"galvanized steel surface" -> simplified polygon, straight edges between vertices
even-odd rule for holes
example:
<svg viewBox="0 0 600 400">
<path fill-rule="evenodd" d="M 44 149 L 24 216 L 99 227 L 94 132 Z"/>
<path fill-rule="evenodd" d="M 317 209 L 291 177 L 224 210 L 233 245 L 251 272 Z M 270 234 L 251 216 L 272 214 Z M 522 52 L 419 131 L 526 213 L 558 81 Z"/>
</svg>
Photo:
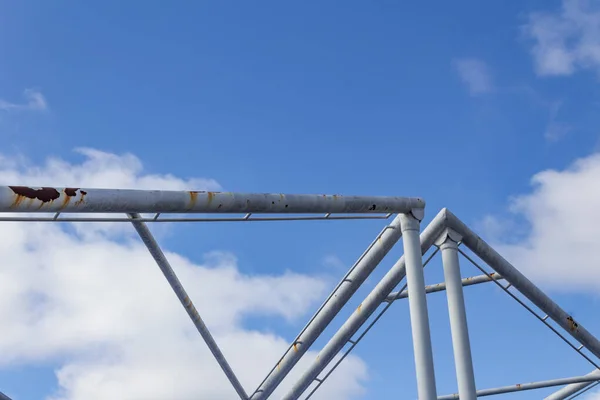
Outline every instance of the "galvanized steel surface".
<svg viewBox="0 0 600 400">
<path fill-rule="evenodd" d="M 458 252 L 458 243 L 462 238 L 450 229 L 446 229 L 436 244 L 440 248 L 442 255 L 442 262 L 447 290 L 446 291 L 453 349 L 458 387 L 458 392 L 462 400 L 476 400 L 476 390 L 475 379 L 468 328 Z"/>
<path fill-rule="evenodd" d="M 407 290 L 410 294 L 408 298 L 413 342 L 413 350 L 416 374 L 418 398 L 422 400 L 436 400 L 437 394 L 429 318 L 425 288 L 424 275 L 419 235 L 420 227 L 419 221 L 407 215 L 401 215 L 402 225 Z"/>
<path fill-rule="evenodd" d="M 282 194 L 262 194 L 202 191 L 180 191 L 68 188 L 13 186 L 0 186 L 0 212 L 50 212 L 73 213 L 284 213 L 288 214 L 319 213 L 408 213 L 425 208 L 425 202 L 419 198 L 326 195 Z"/>
</svg>

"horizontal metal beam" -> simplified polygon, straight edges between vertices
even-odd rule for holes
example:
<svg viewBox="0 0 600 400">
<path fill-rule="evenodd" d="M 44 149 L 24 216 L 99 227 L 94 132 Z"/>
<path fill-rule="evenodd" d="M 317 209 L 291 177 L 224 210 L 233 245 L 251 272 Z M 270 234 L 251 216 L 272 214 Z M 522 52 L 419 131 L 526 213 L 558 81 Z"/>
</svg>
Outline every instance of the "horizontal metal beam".
<svg viewBox="0 0 600 400">
<path fill-rule="evenodd" d="M 467 286 L 475 285 L 483 283 L 491 282 L 493 280 L 500 280 L 504 279 L 497 273 L 491 273 L 491 277 L 487 275 L 480 275 L 466 278 L 462 280 L 462 286 L 466 287 Z M 408 298 L 408 290 L 404 290 L 400 292 L 393 292 L 388 295 L 384 301 L 387 302 L 392 302 L 399 299 Z M 437 284 L 425 286 L 426 294 L 438 292 L 446 290 L 446 283 L 442 282 Z"/>
<path fill-rule="evenodd" d="M 510 284 L 581 344 L 597 357 L 600 357 L 600 341 L 564 310 L 491 247 L 454 215 L 449 210 L 445 211 L 447 225 L 463 236 L 462 242 L 482 260 L 502 276 Z"/>
<path fill-rule="evenodd" d="M 199 191 L 178 191 L 70 188 L 11 186 L 0 186 L 0 212 L 50 212 L 73 213 L 274 213 L 297 214 L 324 213 L 409 213 L 417 211 L 421 214 L 426 202 L 419 198 L 293 194 L 263 194 Z"/>
<path fill-rule="evenodd" d="M 577 393 L 582 390 L 590 386 L 594 382 L 582 382 L 578 383 L 573 383 L 566 386 L 546 397 L 544 400 L 562 400 L 566 399 L 570 396 Z M 600 370 L 597 369 L 584 376 L 595 377 L 600 381 Z"/>
<path fill-rule="evenodd" d="M 531 390 L 576 383 L 588 382 L 592 382 L 600 380 L 600 377 L 587 375 L 585 376 L 581 376 L 534 382 L 496 388 L 479 390 L 476 392 L 477 397 L 481 397 L 521 391 Z M 459 399 L 458 393 L 439 397 L 438 400 L 450 400 Z"/>
<path fill-rule="evenodd" d="M 362 215 L 358 214 L 342 215 L 333 215 L 329 213 L 322 215 L 282 216 L 268 216 L 254 217 L 250 212 L 242 217 L 161 217 L 158 213 L 151 217 L 141 217 L 138 221 L 152 223 L 161 222 L 165 223 L 180 222 L 256 222 L 289 221 L 342 220 L 382 220 L 389 219 L 393 214 L 390 213 L 382 215 L 374 214 Z M 0 222 L 123 222 L 130 223 L 129 218 L 117 217 L 103 217 L 99 216 L 91 217 L 63 217 L 59 211 L 58 213 L 51 213 L 21 214 L 17 216 L 6 217 L 0 216 Z"/>
</svg>

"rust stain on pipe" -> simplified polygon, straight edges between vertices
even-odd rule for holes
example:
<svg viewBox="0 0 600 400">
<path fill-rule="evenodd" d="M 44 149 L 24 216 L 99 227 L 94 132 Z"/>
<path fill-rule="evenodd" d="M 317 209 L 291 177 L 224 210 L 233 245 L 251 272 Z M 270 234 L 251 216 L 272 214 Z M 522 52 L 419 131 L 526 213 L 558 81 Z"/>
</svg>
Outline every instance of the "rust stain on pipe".
<svg viewBox="0 0 600 400">
<path fill-rule="evenodd" d="M 189 203 L 188 208 L 191 209 L 193 208 L 197 201 L 198 193 L 200 192 L 196 191 L 189 191 L 190 199 Z"/>
<path fill-rule="evenodd" d="M 76 196 L 79 189 L 80 188 L 65 188 L 63 191 L 65 195 L 62 202 L 61 208 L 65 208 L 69 203 L 72 197 Z"/>
<path fill-rule="evenodd" d="M 570 315 L 568 318 L 567 316 L 567 321 L 569 325 L 569 327 L 572 332 L 577 331 L 578 327 L 578 325 Z"/>
<path fill-rule="evenodd" d="M 67 196 L 72 197 L 77 195 L 77 190 L 79 190 L 79 188 L 65 188 L 64 191 Z"/>
<path fill-rule="evenodd" d="M 15 193 L 16 197 L 10 207 L 17 207 L 26 199 L 34 200 L 38 200 L 42 202 L 42 206 L 45 203 L 54 201 L 60 197 L 60 193 L 55 188 L 49 187 L 44 187 L 36 189 L 30 187 L 22 186 L 9 186 L 10 189 Z"/>
<path fill-rule="evenodd" d="M 83 190 L 80 190 L 81 197 L 80 199 L 76 201 L 75 205 L 78 206 L 83 203 L 85 202 L 85 197 L 87 194 L 87 192 Z"/>
</svg>

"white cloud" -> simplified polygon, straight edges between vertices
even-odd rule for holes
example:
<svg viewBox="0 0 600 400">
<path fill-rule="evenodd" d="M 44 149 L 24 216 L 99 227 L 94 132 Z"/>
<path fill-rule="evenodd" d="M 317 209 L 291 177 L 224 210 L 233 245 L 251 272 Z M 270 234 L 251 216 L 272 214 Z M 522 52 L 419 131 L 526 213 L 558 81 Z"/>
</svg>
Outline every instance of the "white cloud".
<svg viewBox="0 0 600 400">
<path fill-rule="evenodd" d="M 491 73 L 486 63 L 480 60 L 472 58 L 465 58 L 465 59 L 454 60 L 454 65 L 461 79 L 467 86 L 470 94 L 474 96 L 484 94 L 493 91 L 493 83 Z"/>
<path fill-rule="evenodd" d="M 583 398 L 583 400 L 600 400 L 600 391 L 597 391 L 597 390 L 585 395 Z"/>
<path fill-rule="evenodd" d="M 15 103 L 9 102 L 5 100 L 0 99 L 0 110 L 9 111 L 22 111 L 26 110 L 35 111 L 42 111 L 47 110 L 48 106 L 45 98 L 42 93 L 36 90 L 32 89 L 28 89 L 24 91 L 25 103 Z"/>
<path fill-rule="evenodd" d="M 529 193 L 515 197 L 511 202 L 510 210 L 514 219 L 509 225 L 504 221 L 494 227 L 502 226 L 521 225 L 517 221 L 524 221 L 528 228 L 526 232 L 518 232 L 513 234 L 511 230 L 505 230 L 500 234 L 496 233 L 494 247 L 518 268 L 539 283 L 558 290 L 582 290 L 597 294 L 600 287 L 600 254 L 597 250 L 600 242 L 600 185 L 600 154 L 594 154 L 578 160 L 564 170 L 546 170 L 535 175 L 532 179 L 533 190 Z"/>
<path fill-rule="evenodd" d="M 556 12 L 538 12 L 530 14 L 528 22 L 524 27 L 524 32 L 534 43 L 531 51 L 533 56 L 536 70 L 539 75 L 571 75 L 578 69 L 588 68 L 600 72 L 600 8 L 598 2 L 583 0 L 563 0 L 561 9 Z"/>
<path fill-rule="evenodd" d="M 3 327 L 0 339 L 0 367 L 9 369 L 16 364 L 33 365 L 50 362 L 55 364 L 59 391 L 48 395 L 50 400 L 90 400 L 111 398 L 116 400 L 159 399 L 232 399 L 235 394 L 142 242 L 107 229 L 100 235 L 84 235 L 81 230 L 70 230 L 56 224 L 40 223 L 4 223 L 0 232 L 0 318 Z M 225 252 L 206 254 L 201 265 L 179 254 L 167 253 L 172 265 L 247 391 L 253 390 L 287 347 L 289 341 L 275 334 L 245 328 L 244 319 L 250 316 L 265 316 L 295 321 L 305 315 L 325 293 L 326 282 L 315 277 L 289 272 L 272 275 L 246 275 L 240 271 L 235 255 Z M 84 161 L 76 165 L 57 158 L 38 164 L 0 156 L 0 182 L 37 185 L 44 184 L 173 189 L 219 187 L 215 181 L 203 179 L 184 180 L 170 176 L 145 174 L 139 160 L 131 154 L 118 155 L 83 148 Z M 367 374 L 366 366 L 359 358 L 351 356 L 320 390 L 318 399 L 350 399 L 361 395 Z M 316 355 L 310 351 L 277 393 L 281 394 Z"/>
</svg>

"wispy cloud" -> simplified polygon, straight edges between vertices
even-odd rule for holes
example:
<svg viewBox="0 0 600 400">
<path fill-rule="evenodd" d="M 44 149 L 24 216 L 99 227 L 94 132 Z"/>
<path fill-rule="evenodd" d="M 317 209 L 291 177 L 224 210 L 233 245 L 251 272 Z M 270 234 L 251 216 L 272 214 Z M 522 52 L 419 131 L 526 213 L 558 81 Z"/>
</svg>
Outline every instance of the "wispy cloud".
<svg viewBox="0 0 600 400">
<path fill-rule="evenodd" d="M 550 113 L 548 123 L 544 135 L 545 139 L 550 142 L 555 142 L 561 139 L 572 131 L 573 127 L 566 123 L 558 121 L 558 114 L 562 104 L 561 102 L 555 102 L 550 104 Z"/>
<path fill-rule="evenodd" d="M 475 96 L 491 92 L 494 88 L 492 76 L 489 68 L 485 62 L 481 60 L 473 58 L 456 59 L 453 63 L 462 81 L 466 84 L 471 95 Z"/>
<path fill-rule="evenodd" d="M 496 88 L 497 92 L 504 92 L 514 95 L 526 97 L 535 107 L 543 110 L 547 115 L 546 125 L 543 131 L 544 137 L 548 142 L 557 142 L 569 134 L 576 130 L 576 126 L 561 120 L 560 111 L 565 103 L 561 100 L 555 99 L 548 99 L 546 95 L 528 85 L 520 85 L 506 88 Z"/>
<path fill-rule="evenodd" d="M 333 270 L 344 270 L 348 268 L 344 262 L 336 255 L 328 255 L 323 258 L 322 262 L 324 266 L 332 269 Z"/>
<path fill-rule="evenodd" d="M 531 52 L 534 59 L 536 72 L 542 76 L 549 76 L 572 75 L 576 70 L 585 68 L 595 70 L 600 74 L 600 7 L 597 2 L 593 2 L 582 0 L 563 0 L 561 9 L 554 12 L 538 12 L 530 14 L 527 23 L 523 28 L 524 34 L 534 42 Z"/>
<path fill-rule="evenodd" d="M 17 103 L 7 101 L 3 99 L 0 99 L 0 110 L 7 111 L 43 111 L 48 109 L 48 105 L 46 100 L 43 94 L 39 91 L 32 89 L 26 89 L 23 95 L 25 99 L 25 102 Z"/>
</svg>

